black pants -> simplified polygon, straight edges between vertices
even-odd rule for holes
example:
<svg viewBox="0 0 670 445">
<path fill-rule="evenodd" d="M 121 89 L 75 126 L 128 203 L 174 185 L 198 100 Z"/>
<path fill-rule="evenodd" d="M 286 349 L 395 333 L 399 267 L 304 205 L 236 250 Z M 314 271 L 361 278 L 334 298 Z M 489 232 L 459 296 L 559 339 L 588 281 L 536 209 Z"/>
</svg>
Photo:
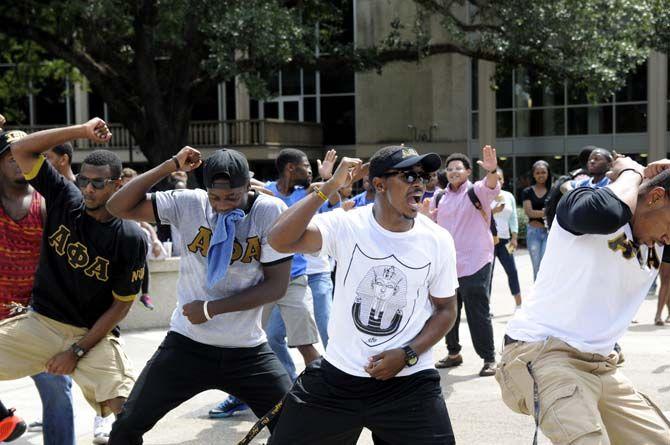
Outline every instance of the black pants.
<svg viewBox="0 0 670 445">
<path fill-rule="evenodd" d="M 447 350 L 450 355 L 458 354 L 461 350 L 459 339 L 459 330 L 461 315 L 461 308 L 465 306 L 469 330 L 476 353 L 486 362 L 495 362 L 495 356 L 493 332 L 490 314 L 489 294 L 490 290 L 491 263 L 489 263 L 473 274 L 459 278 L 459 287 L 457 291 L 458 312 L 454 326 L 446 335 Z"/>
<path fill-rule="evenodd" d="M 495 258 L 499 259 L 508 278 L 508 283 L 510 291 L 513 296 L 520 294 L 520 286 L 516 267 L 514 257 L 507 249 L 507 246 L 511 240 L 500 238 L 499 243 L 495 245 L 494 254 L 495 252 L 494 265 L 495 263 Z M 493 275 L 493 269 L 492 267 L 491 279 Z"/>
<path fill-rule="evenodd" d="M 439 373 L 433 369 L 421 371 L 411 376 L 398 377 L 385 381 L 349 375 L 339 370 L 323 359 L 318 359 L 309 365 L 298 379 L 286 398 L 283 410 L 268 445 L 297 445 L 301 444 L 338 445 L 355 444 L 364 426 L 372 431 L 374 444 L 421 445 L 443 445 L 456 443 L 445 403 L 441 391 Z"/>
<path fill-rule="evenodd" d="M 291 382 L 284 368 L 266 343 L 252 348 L 223 348 L 202 344 L 174 332 L 169 332 L 163 342 L 143 370 L 113 427 L 109 444 L 143 444 L 142 436 L 154 426 L 165 414 L 185 401 L 206 390 L 218 389 L 234 395 L 247 403 L 255 414 L 261 417 L 279 402 L 290 388 Z M 275 427 L 271 422 L 269 429 Z"/>
</svg>

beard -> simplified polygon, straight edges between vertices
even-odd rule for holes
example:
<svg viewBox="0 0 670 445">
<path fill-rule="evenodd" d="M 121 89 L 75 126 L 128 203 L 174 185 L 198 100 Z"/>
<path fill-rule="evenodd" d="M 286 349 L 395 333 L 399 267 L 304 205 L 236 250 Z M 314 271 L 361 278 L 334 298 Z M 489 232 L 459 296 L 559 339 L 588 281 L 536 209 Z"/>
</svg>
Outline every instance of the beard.
<svg viewBox="0 0 670 445">
<path fill-rule="evenodd" d="M 301 179 L 295 179 L 294 181 L 294 185 L 303 187 L 304 188 L 310 187 L 311 181 L 309 178 L 303 178 Z"/>
</svg>

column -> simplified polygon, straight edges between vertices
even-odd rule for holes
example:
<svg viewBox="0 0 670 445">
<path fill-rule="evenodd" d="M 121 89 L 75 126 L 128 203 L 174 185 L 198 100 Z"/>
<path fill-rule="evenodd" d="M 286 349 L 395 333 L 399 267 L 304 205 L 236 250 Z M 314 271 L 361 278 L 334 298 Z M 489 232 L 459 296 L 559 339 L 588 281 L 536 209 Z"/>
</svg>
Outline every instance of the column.
<svg viewBox="0 0 670 445">
<path fill-rule="evenodd" d="M 668 78 L 668 64 L 667 55 L 655 51 L 651 53 L 648 62 L 648 86 L 647 90 L 648 104 L 648 125 L 649 145 L 648 160 L 649 162 L 667 157 L 667 132 L 668 92 L 667 88 Z"/>
<path fill-rule="evenodd" d="M 495 146 L 496 134 L 496 101 L 495 92 L 491 87 L 491 80 L 495 73 L 495 64 L 488 61 L 478 60 L 478 83 L 476 86 L 478 89 L 478 110 L 479 142 L 481 146 L 488 145 Z M 479 154 L 479 148 L 475 148 L 475 153 Z"/>
</svg>

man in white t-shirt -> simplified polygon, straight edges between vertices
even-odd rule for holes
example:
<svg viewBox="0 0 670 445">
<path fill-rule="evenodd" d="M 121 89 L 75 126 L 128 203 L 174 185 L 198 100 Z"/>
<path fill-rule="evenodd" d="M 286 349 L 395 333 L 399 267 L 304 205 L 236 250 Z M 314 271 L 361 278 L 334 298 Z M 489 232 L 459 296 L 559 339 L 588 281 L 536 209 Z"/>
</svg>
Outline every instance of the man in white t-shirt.
<svg viewBox="0 0 670 445">
<path fill-rule="evenodd" d="M 366 171 L 359 159 L 344 158 L 331 179 L 292 207 L 278 220 L 269 235 L 269 243 L 279 252 L 326 253 L 337 261 L 335 293 L 328 332 L 330 337 L 324 357 L 309 365 L 286 397 L 284 407 L 270 442 L 272 445 L 321 444 L 354 445 L 363 427 L 371 429 L 375 443 L 416 444 L 451 444 L 455 442 L 445 402 L 442 396 L 439 373 L 433 367 L 432 348 L 453 325 L 455 317 L 457 277 L 454 242 L 447 231 L 434 225 L 429 218 L 418 214 L 425 185 L 441 163 L 439 156 L 433 153 L 420 156 L 413 148 L 396 146 L 379 149 L 370 161 L 369 176 L 376 191 L 374 204 L 346 212 L 340 209 L 314 216 L 325 200 Z"/>
<path fill-rule="evenodd" d="M 628 158 L 619 158 L 612 164 L 612 184 L 603 188 L 578 188 L 565 195 L 559 203 L 543 260 L 532 292 L 507 326 L 503 354 L 496 377 L 501 387 L 503 400 L 513 411 L 534 416 L 544 434 L 555 444 L 670 444 L 670 429 L 665 418 L 647 398 L 640 396 L 617 368 L 617 353 L 612 351 L 616 341 L 624 334 L 658 273 L 661 260 L 670 260 L 662 245 L 670 244 L 670 169 L 670 161 L 660 161 L 645 168 Z"/>
<path fill-rule="evenodd" d="M 262 306 L 283 297 L 288 286 L 292 256 L 275 251 L 267 244 L 267 236 L 273 223 L 286 207 L 279 199 L 250 190 L 248 163 L 244 155 L 234 150 L 220 149 L 205 160 L 203 171 L 205 190 L 175 190 L 147 194 L 153 185 L 175 170 L 190 171 L 200 165 L 200 152 L 185 146 L 178 154 L 125 185 L 108 203 L 108 211 L 122 218 L 173 225 L 180 232 L 182 243 L 179 279 L 177 283 L 177 303 L 166 338 L 142 372 L 113 427 L 110 444 L 141 444 L 143 435 L 170 410 L 205 390 L 218 389 L 239 397 L 260 417 L 278 403 L 291 385 L 285 370 L 268 345 L 261 323 Z"/>
</svg>

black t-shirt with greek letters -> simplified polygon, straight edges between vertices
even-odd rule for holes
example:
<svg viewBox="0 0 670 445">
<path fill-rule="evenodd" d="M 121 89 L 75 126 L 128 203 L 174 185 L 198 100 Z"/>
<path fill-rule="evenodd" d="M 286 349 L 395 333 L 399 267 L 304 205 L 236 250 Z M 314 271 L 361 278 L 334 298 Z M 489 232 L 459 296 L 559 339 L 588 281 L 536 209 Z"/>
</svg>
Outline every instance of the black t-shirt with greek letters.
<svg viewBox="0 0 670 445">
<path fill-rule="evenodd" d="M 137 223 L 116 218 L 103 223 L 96 220 L 86 213 L 82 194 L 78 187 L 59 174 L 41 155 L 33 171 L 25 175 L 29 182 L 45 199 L 47 211 L 39 263 L 35 278 L 32 297 L 32 306 L 37 313 L 61 322 L 80 327 L 91 328 L 104 312 L 108 310 L 115 299 L 127 302 L 133 300 L 138 293 L 143 279 L 147 248 L 145 239 Z"/>
</svg>

